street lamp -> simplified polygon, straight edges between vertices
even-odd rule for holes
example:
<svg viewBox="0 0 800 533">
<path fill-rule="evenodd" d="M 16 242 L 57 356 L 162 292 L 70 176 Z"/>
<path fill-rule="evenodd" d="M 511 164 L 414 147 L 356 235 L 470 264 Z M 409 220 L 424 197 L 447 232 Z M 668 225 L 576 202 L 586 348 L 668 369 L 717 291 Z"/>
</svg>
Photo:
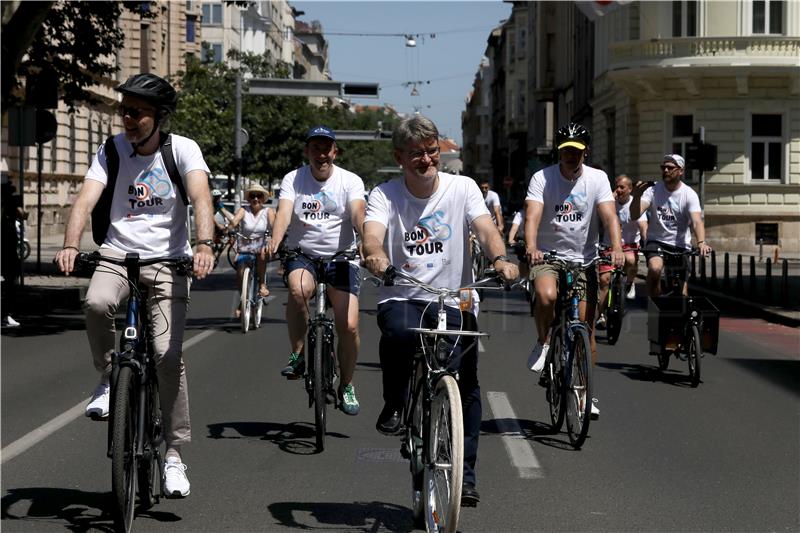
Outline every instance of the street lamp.
<svg viewBox="0 0 800 533">
<path fill-rule="evenodd" d="M 405 46 L 408 47 L 414 47 L 416 46 L 416 42 L 413 35 L 406 35 L 406 41 Z"/>
</svg>

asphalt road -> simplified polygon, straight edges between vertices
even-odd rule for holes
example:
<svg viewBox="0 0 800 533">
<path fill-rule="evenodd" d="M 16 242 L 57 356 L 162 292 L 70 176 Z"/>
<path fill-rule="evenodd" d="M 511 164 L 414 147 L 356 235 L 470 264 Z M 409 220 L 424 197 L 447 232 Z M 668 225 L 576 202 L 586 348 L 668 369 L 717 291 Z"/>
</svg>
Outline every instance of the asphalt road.
<svg viewBox="0 0 800 533">
<path fill-rule="evenodd" d="M 647 355 L 645 299 L 640 298 L 627 315 L 622 338 L 614 348 L 600 342 L 595 384 L 602 418 L 591 423 L 589 438 L 581 451 L 572 451 L 565 433 L 553 435 L 546 430 L 547 406 L 535 376 L 523 368 L 535 331 L 521 293 L 493 294 L 482 306 L 480 325 L 493 336 L 483 341 L 480 368 L 483 403 L 483 422 L 477 471 L 481 502 L 477 508 L 462 510 L 461 531 L 800 531 L 800 336 L 796 330 L 753 319 L 723 317 L 719 355 L 703 359 L 703 384 L 690 389 L 685 364 L 673 359 L 669 372 L 657 372 L 655 358 Z M 288 382 L 278 375 L 289 351 L 284 316 L 285 291 L 275 277 L 263 328 L 243 335 L 231 317 L 235 298 L 233 273 L 228 269 L 194 285 L 185 354 L 188 369 L 193 442 L 183 450 L 193 491 L 186 500 L 166 500 L 135 519 L 135 531 L 412 531 L 408 464 L 399 455 L 399 438 L 380 436 L 373 427 L 381 406 L 375 288 L 366 287 L 362 298 L 361 329 L 362 349 L 354 383 L 363 409 L 355 418 L 332 412 L 326 451 L 314 453 L 313 417 L 300 381 Z M 2 531 L 110 531 L 110 464 L 104 449 L 107 426 L 82 417 L 83 403 L 96 385 L 81 314 L 55 316 L 27 322 L 21 331 L 4 330 L 2 340 Z"/>
</svg>

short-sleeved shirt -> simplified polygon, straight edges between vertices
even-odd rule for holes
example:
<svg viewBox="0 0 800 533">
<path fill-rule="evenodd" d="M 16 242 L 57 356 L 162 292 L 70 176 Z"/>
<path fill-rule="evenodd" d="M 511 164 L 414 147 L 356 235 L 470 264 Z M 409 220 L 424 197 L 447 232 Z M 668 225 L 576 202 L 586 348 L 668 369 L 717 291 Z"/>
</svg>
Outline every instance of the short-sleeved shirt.
<svg viewBox="0 0 800 533">
<path fill-rule="evenodd" d="M 133 154 L 133 147 L 124 134 L 118 134 L 113 139 L 119 155 L 119 167 L 110 214 L 110 225 L 102 247 L 126 253 L 138 253 L 141 259 L 148 259 L 191 255 L 187 226 L 187 209 L 172 182 L 163 162 L 160 150 L 150 155 Z M 195 141 L 172 133 L 172 149 L 177 169 L 183 180 L 189 172 L 196 170 L 209 171 L 199 147 Z M 101 145 L 84 179 L 95 180 L 106 186 L 108 179 L 105 146 Z"/>
<path fill-rule="evenodd" d="M 647 222 L 647 214 L 643 212 L 640 216 L 638 220 L 631 220 L 630 209 L 633 200 L 632 196 L 623 204 L 615 201 L 616 212 L 621 226 L 621 239 L 623 245 L 628 244 L 630 245 L 639 243 L 641 238 L 639 226 L 639 222 Z M 610 246 L 611 242 L 609 232 L 605 228 L 602 243 L 605 246 Z"/>
<path fill-rule="evenodd" d="M 691 213 L 702 213 L 697 193 L 682 181 L 675 191 L 669 192 L 662 181 L 647 189 L 642 196 L 642 201 L 649 203 L 648 214 L 648 240 L 686 249 L 691 248 L 691 237 L 689 229 L 691 225 Z"/>
<path fill-rule="evenodd" d="M 438 188 L 431 197 L 423 199 L 414 197 L 407 189 L 403 177 L 396 178 L 373 189 L 368 202 L 366 221 L 379 223 L 387 228 L 385 245 L 390 263 L 397 268 L 435 287 L 447 287 L 454 290 L 474 282 L 468 244 L 469 227 L 477 217 L 489 214 L 478 185 L 469 177 L 440 172 Z M 436 296 L 416 287 L 395 286 L 381 288 L 380 301 L 391 299 L 435 301 Z"/>
<path fill-rule="evenodd" d="M 526 213 L 525 210 L 518 210 L 514 215 L 512 221 L 512 225 L 518 225 L 516 236 L 516 240 L 524 240 L 525 218 Z"/>
<path fill-rule="evenodd" d="M 260 251 L 266 245 L 265 234 L 269 229 L 269 208 L 263 206 L 258 213 L 254 214 L 251 206 L 242 206 L 245 212 L 241 222 L 241 229 L 240 233 L 246 237 L 255 238 L 250 240 L 241 239 L 238 247 L 240 252 L 253 253 Z"/>
<path fill-rule="evenodd" d="M 563 177 L 559 169 L 559 165 L 555 164 L 536 172 L 530 180 L 526 200 L 543 204 L 542 217 L 538 228 L 537 245 L 538 249 L 546 252 L 556 250 L 561 258 L 571 261 L 581 261 L 588 264 L 597 257 L 597 245 L 599 234 L 596 208 L 601 203 L 614 201 L 606 172 L 583 165 L 581 176 L 572 182 Z"/>
<path fill-rule="evenodd" d="M 499 196 L 495 191 L 489 190 L 484 198 L 484 202 L 495 224 L 497 223 L 494 207 L 502 209 L 500 200 Z"/>
<path fill-rule="evenodd" d="M 324 257 L 332 255 L 338 251 L 355 246 L 355 233 L 352 225 L 350 203 L 355 200 L 364 200 L 364 185 L 360 176 L 334 165 L 331 176 L 322 182 L 313 177 L 310 166 L 306 165 L 285 175 L 281 183 L 280 200 L 291 200 L 294 206 L 288 233 L 287 243 L 290 248 L 300 248 L 302 252 L 312 257 Z"/>
</svg>

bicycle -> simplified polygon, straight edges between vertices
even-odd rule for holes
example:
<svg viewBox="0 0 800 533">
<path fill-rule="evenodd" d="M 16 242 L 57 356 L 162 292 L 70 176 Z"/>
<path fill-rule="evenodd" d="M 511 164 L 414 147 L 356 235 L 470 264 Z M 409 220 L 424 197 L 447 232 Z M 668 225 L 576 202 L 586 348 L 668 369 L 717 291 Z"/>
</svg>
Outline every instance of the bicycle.
<svg viewBox="0 0 800 533">
<path fill-rule="evenodd" d="M 524 290 L 526 300 L 529 305 L 529 312 L 531 317 L 535 316 L 535 293 L 531 281 L 524 276 L 526 278 L 517 284 Z M 516 241 L 511 247 L 518 259 L 520 267 L 521 266 L 527 265 L 528 260 L 524 241 Z"/>
<path fill-rule="evenodd" d="M 327 265 L 341 261 L 354 261 L 358 256 L 357 250 L 341 250 L 326 258 L 312 258 L 298 249 L 281 251 L 280 256 L 284 262 L 300 257 L 304 258 L 313 264 L 317 282 L 316 289 L 316 308 L 313 316 L 309 313 L 307 341 L 305 351 L 312 358 L 306 366 L 304 381 L 309 400 L 309 407 L 314 406 L 315 416 L 315 444 L 317 452 L 323 452 L 325 444 L 327 415 L 326 409 L 330 402 L 335 408 L 339 408 L 340 402 L 334 383 L 337 377 L 335 349 L 334 321 L 327 315 L 329 304 L 326 294 L 327 285 L 325 281 Z"/>
<path fill-rule="evenodd" d="M 112 484 L 114 521 L 118 530 L 128 533 L 133 525 L 135 500 L 138 493 L 140 510 L 146 510 L 158 502 L 163 492 L 163 465 L 160 447 L 164 440 L 157 375 L 147 302 L 147 289 L 139 285 L 140 267 L 161 263 L 175 268 L 178 275 L 192 275 L 192 257 L 187 257 L 140 260 L 138 254 L 130 253 L 123 259 L 101 257 L 99 252 L 79 254 L 76 259 L 77 268 L 102 267 L 101 261 L 125 267 L 130 291 L 127 304 L 125 327 L 121 336 L 119 350 L 112 353 L 112 370 L 110 378 L 110 400 L 107 456 L 112 460 Z"/>
<path fill-rule="evenodd" d="M 557 252 L 551 251 L 545 254 L 545 262 L 558 267 L 558 294 L 556 304 L 555 319 L 549 330 L 550 346 L 545 364 L 545 371 L 542 376 L 545 388 L 551 422 L 551 430 L 555 433 L 559 432 L 565 420 L 570 443 L 576 449 L 580 449 L 584 443 L 587 436 L 591 416 L 592 394 L 592 376 L 589 325 L 579 318 L 579 307 L 580 297 L 577 285 L 578 276 L 588 267 L 581 262 L 570 262 L 557 257 Z"/>
<path fill-rule="evenodd" d="M 487 332 L 452 330 L 447 327 L 446 301 L 455 299 L 466 307 L 472 303 L 472 289 L 501 289 L 501 286 L 489 286 L 499 280 L 494 270 L 486 269 L 487 277 L 459 290 L 433 287 L 390 265 L 384 274 L 383 284 L 394 285 L 397 277 L 438 297 L 437 328 L 409 328 L 420 335 L 420 342 L 414 357 L 413 370 L 402 416 L 405 428 L 401 451 L 404 458 L 409 459 L 412 478 L 412 507 L 415 524 L 431 532 L 455 532 L 458 524 L 463 476 L 463 418 L 460 394 L 457 383 L 457 373 L 447 368 L 452 351 L 446 337 L 487 337 Z"/>
<path fill-rule="evenodd" d="M 662 296 L 649 299 L 648 312 L 648 337 L 651 344 L 650 353 L 657 356 L 659 370 L 667 371 L 671 355 L 687 362 L 691 387 L 696 388 L 701 380 L 701 363 L 705 350 L 713 354 L 717 353 L 719 310 L 704 297 L 688 296 L 683 295 L 683 286 L 687 265 L 688 257 L 700 255 L 696 249 L 675 251 L 659 248 L 658 252 L 664 260 L 664 271 L 661 277 Z"/>
<path fill-rule="evenodd" d="M 615 265 L 607 258 L 601 258 L 598 263 L 613 265 L 614 267 L 611 273 L 611 278 L 606 299 L 605 313 L 606 323 L 606 340 L 609 345 L 615 345 L 619 338 L 622 326 L 622 322 L 625 312 L 625 285 L 626 275 L 623 268 Z"/>
<path fill-rule="evenodd" d="M 236 249 L 229 247 L 229 261 L 235 265 L 235 260 L 230 260 L 230 250 L 234 250 L 234 254 L 241 254 L 244 264 L 241 278 L 240 293 L 240 316 L 242 333 L 247 333 L 252 322 L 253 329 L 258 329 L 261 323 L 264 303 L 267 299 L 260 295 L 259 285 L 261 281 L 257 273 L 256 252 L 238 252 L 238 243 Z M 233 234 L 237 243 L 245 241 L 262 241 L 265 246 L 269 246 L 269 232 L 262 233 L 255 237 L 247 237 L 237 232 Z"/>
</svg>

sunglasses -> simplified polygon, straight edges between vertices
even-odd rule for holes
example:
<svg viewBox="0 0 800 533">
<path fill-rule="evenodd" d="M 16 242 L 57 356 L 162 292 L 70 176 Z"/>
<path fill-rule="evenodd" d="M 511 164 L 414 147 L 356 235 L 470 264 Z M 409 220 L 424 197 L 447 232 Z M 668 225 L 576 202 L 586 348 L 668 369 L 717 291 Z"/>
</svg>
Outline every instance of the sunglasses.
<svg viewBox="0 0 800 533">
<path fill-rule="evenodd" d="M 260 193 L 258 194 L 252 194 L 248 196 L 248 199 L 251 200 L 263 200 L 264 196 L 264 195 Z"/>
<path fill-rule="evenodd" d="M 154 112 L 154 109 L 143 109 L 121 105 L 120 105 L 118 109 L 119 114 L 123 117 L 127 115 L 134 119 L 138 119 L 142 115 L 149 112 Z"/>
<path fill-rule="evenodd" d="M 660 165 L 660 169 L 663 171 L 667 171 L 671 172 L 679 168 L 680 167 L 669 165 Z"/>
</svg>

